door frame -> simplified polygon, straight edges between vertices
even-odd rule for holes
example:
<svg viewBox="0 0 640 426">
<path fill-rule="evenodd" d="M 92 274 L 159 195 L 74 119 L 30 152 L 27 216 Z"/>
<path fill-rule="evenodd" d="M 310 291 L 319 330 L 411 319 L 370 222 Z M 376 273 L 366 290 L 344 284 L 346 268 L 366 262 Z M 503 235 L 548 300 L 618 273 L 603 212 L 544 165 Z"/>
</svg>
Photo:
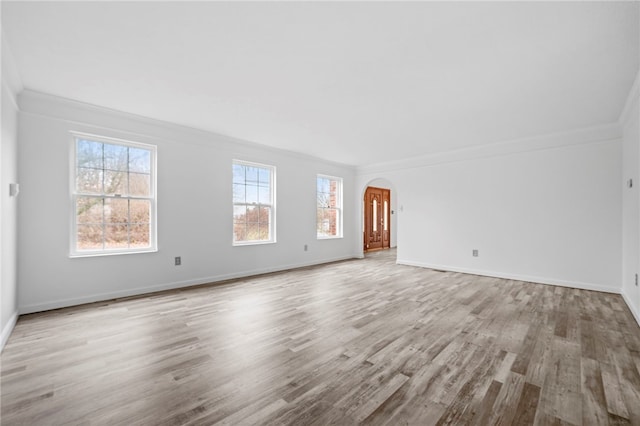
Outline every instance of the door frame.
<svg viewBox="0 0 640 426">
<path fill-rule="evenodd" d="M 392 226 L 392 189 L 368 185 L 364 189 L 362 200 L 362 219 L 363 223 L 362 242 L 362 247 L 363 253 L 391 248 L 391 236 L 393 231 Z M 370 211 L 367 204 L 370 190 L 380 191 L 382 195 L 380 201 L 379 213 L 381 230 L 380 228 L 381 247 L 369 248 L 369 236 L 367 226 L 372 220 L 369 213 Z M 385 223 L 388 229 L 383 229 Z M 384 202 L 386 200 L 386 211 Z"/>
</svg>

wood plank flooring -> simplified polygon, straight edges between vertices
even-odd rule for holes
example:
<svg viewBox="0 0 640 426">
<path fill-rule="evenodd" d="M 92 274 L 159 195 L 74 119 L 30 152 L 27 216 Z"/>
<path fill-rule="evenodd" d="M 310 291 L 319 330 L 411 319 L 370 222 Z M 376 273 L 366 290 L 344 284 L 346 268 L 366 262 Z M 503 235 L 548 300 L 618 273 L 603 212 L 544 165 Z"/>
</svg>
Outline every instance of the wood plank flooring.
<svg viewBox="0 0 640 426">
<path fill-rule="evenodd" d="M 372 253 L 366 258 L 205 286 L 81 306 L 20 317 L 1 357 L 1 419 L 3 425 L 384 425 L 486 425 L 493 424 L 577 425 L 640 424 L 640 330 L 620 296 L 616 295 L 396 265 L 394 250 Z"/>
</svg>

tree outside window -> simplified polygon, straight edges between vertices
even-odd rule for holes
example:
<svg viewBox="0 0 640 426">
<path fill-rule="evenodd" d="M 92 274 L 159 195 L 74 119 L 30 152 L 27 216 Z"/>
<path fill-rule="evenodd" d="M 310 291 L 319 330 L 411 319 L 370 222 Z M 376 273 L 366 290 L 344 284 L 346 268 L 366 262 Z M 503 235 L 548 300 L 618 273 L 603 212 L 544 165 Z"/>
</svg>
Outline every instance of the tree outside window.
<svg viewBox="0 0 640 426">
<path fill-rule="evenodd" d="M 275 241 L 274 220 L 274 185 L 275 171 L 274 167 L 252 163 L 233 161 L 233 241 L 236 245 Z"/>
<path fill-rule="evenodd" d="M 71 251 L 72 255 L 100 254 L 155 250 L 155 147 L 152 146 L 77 135 L 74 141 L 74 160 L 72 192 L 74 219 Z"/>
</svg>

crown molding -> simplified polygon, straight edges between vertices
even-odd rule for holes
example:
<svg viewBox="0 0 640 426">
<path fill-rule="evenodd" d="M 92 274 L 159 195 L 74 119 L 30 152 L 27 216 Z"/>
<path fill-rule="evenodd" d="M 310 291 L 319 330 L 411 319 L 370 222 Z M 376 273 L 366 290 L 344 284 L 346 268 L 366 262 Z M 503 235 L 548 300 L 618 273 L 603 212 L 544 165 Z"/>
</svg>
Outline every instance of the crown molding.
<svg viewBox="0 0 640 426">
<path fill-rule="evenodd" d="M 204 146 L 214 146 L 220 149 L 236 152 L 240 155 L 247 151 L 256 150 L 319 163 L 349 171 L 355 173 L 355 166 L 327 160 L 302 153 L 281 149 L 208 131 L 142 116 L 74 100 L 25 88 L 18 96 L 18 105 L 21 113 L 36 115 L 98 129 L 115 130 L 119 133 L 139 138 L 193 144 Z"/>
<path fill-rule="evenodd" d="M 625 104 L 618 120 L 619 125 L 623 125 L 631 118 L 631 114 L 634 108 L 635 104 L 639 102 L 640 98 L 640 69 L 639 69 L 631 89 L 627 97 Z"/>
<path fill-rule="evenodd" d="M 517 139 L 496 143 L 425 155 L 412 158 L 358 167 L 358 174 L 363 175 L 424 167 L 448 163 L 519 154 L 529 152 L 598 143 L 619 141 L 622 136 L 622 129 L 618 122 L 604 125 L 526 138 Z"/>
</svg>

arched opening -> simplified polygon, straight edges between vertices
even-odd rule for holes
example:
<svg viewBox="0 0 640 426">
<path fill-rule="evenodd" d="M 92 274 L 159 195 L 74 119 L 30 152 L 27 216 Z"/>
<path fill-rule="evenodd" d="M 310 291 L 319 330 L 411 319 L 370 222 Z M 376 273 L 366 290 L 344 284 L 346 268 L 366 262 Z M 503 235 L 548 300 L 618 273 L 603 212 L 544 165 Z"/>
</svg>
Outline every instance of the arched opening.
<svg viewBox="0 0 640 426">
<path fill-rule="evenodd" d="M 395 253 L 398 243 L 398 196 L 396 188 L 389 180 L 382 178 L 377 178 L 369 181 L 361 188 L 360 220 L 361 222 L 361 240 L 360 249 L 363 256 L 368 253 L 389 248 Z"/>
</svg>

